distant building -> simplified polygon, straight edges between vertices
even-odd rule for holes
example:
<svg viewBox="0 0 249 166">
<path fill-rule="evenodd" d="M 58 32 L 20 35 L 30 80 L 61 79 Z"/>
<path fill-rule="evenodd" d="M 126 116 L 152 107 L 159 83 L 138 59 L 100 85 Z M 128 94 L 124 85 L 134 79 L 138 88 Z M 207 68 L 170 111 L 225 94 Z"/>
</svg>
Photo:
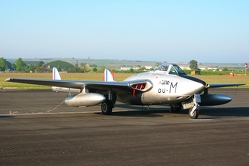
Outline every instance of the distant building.
<svg viewBox="0 0 249 166">
<path fill-rule="evenodd" d="M 33 65 L 40 64 L 41 67 L 44 63 L 45 64 L 43 61 L 22 61 L 26 64 L 29 65 Z"/>
<path fill-rule="evenodd" d="M 218 68 L 208 68 L 208 70 L 216 71 Z"/>
<path fill-rule="evenodd" d="M 121 67 L 120 70 L 127 71 L 131 69 L 135 70 L 139 70 L 139 67 Z"/>
<path fill-rule="evenodd" d="M 207 68 L 198 68 L 202 71 L 208 70 L 207 69 Z"/>
<path fill-rule="evenodd" d="M 150 66 L 145 66 L 145 69 L 148 70 L 152 69 L 154 67 Z"/>
<path fill-rule="evenodd" d="M 191 70 L 191 68 L 189 67 L 183 66 L 179 66 L 181 69 L 186 70 Z"/>
<path fill-rule="evenodd" d="M 195 71 L 191 71 L 191 75 L 200 75 L 200 71 L 198 70 L 193 70 Z"/>
</svg>

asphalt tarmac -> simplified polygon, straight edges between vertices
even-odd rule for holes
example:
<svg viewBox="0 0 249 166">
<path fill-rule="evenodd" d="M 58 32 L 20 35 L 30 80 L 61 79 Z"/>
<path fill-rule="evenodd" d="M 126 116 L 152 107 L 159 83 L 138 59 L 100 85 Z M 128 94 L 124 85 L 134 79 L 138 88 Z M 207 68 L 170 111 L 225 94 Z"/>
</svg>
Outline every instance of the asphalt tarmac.
<svg viewBox="0 0 249 166">
<path fill-rule="evenodd" d="M 179 114 L 169 112 L 169 106 L 149 106 L 151 107 L 131 106 L 121 103 L 117 103 L 112 115 L 107 116 L 100 114 L 100 106 L 88 107 L 72 107 L 66 106 L 63 102 L 67 94 L 65 93 L 57 93 L 46 90 L 30 90 L 26 91 L 14 90 L 0 90 L 0 165 L 213 165 L 249 165 L 249 104 L 248 99 L 249 89 L 214 89 L 209 93 L 218 93 L 230 95 L 234 99 L 229 103 L 221 106 L 209 107 L 201 107 L 199 118 L 196 120 L 189 119 L 188 111 L 183 111 Z"/>
</svg>

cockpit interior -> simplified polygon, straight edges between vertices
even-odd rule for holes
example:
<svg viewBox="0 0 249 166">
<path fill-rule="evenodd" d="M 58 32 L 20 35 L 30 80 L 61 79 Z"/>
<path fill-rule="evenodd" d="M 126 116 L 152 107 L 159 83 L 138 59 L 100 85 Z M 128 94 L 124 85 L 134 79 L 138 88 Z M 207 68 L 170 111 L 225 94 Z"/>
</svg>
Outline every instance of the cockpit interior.
<svg viewBox="0 0 249 166">
<path fill-rule="evenodd" d="M 167 74 L 182 75 L 187 75 L 178 65 L 174 64 L 173 64 L 164 63 L 160 65 L 154 70 L 157 71 L 163 71 L 167 73 Z"/>
</svg>

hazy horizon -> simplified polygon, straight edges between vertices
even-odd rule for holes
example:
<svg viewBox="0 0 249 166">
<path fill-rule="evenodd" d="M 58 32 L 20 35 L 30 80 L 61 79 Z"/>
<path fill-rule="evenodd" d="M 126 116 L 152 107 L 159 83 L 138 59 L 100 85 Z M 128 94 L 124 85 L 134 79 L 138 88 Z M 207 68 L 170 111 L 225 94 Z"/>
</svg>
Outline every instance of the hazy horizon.
<svg viewBox="0 0 249 166">
<path fill-rule="evenodd" d="M 58 60 L 64 61 L 63 60 L 70 63 L 79 61 L 79 63 L 84 62 L 89 62 L 110 61 L 116 61 L 118 64 L 123 61 L 128 61 L 132 63 L 138 62 L 139 63 L 143 62 L 146 63 L 168 63 L 185 64 L 189 64 L 191 60 L 187 61 L 162 61 L 144 60 L 139 60 L 121 59 L 106 59 L 96 58 L 92 59 L 86 58 L 25 58 L 20 57 L 16 58 L 5 58 L 5 59 L 10 61 L 13 62 L 17 60 L 18 58 L 22 58 L 23 61 L 35 61 L 35 60 L 39 61 L 50 62 Z M 240 65 L 244 66 L 245 64 L 245 62 L 222 62 L 201 62 L 197 61 L 199 65 L 200 64 L 205 65 L 211 64 L 215 65 L 216 64 L 224 65 L 228 64 L 233 65 Z M 129 64 L 124 64 L 127 65 Z M 84 61 L 85 60 L 87 61 Z"/>
</svg>

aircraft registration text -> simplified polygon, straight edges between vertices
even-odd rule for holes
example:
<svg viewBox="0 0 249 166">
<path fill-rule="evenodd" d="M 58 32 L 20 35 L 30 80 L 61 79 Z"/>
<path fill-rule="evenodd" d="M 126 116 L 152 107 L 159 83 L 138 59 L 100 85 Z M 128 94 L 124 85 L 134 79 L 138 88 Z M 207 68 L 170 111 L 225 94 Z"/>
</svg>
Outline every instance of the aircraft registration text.
<svg viewBox="0 0 249 166">
<path fill-rule="evenodd" d="M 161 84 L 161 88 L 158 88 L 158 93 L 168 93 L 166 92 L 171 93 L 176 93 L 178 82 L 174 83 L 167 80 L 162 80 L 160 81 L 159 82 L 160 86 Z"/>
</svg>

